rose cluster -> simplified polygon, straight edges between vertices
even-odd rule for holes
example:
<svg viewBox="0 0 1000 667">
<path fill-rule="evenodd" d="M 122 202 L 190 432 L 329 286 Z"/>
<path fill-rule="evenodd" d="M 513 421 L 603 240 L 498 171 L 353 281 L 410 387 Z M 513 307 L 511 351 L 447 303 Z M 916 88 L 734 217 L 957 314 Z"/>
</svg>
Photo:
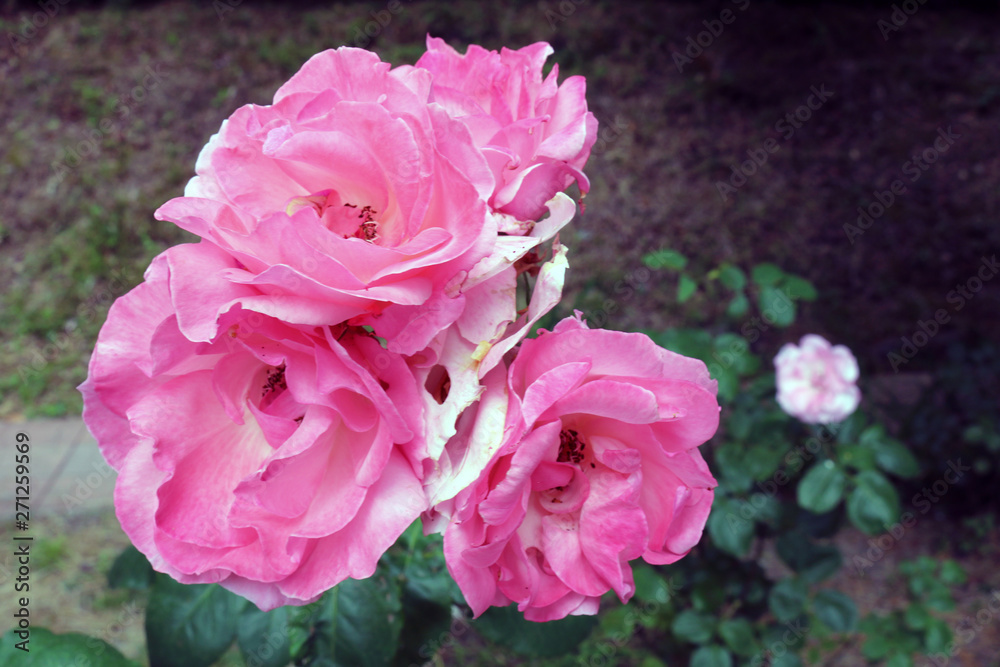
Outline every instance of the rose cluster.
<svg viewBox="0 0 1000 667">
<path fill-rule="evenodd" d="M 230 116 L 201 152 L 184 194 L 160 207 L 155 215 L 201 237 L 199 242 L 172 247 L 153 260 L 142 283 L 114 304 L 97 342 L 83 392 L 85 420 L 118 477 L 114 499 L 122 527 L 155 568 L 185 583 L 217 583 L 265 608 L 310 602 L 346 578 L 366 578 L 406 527 L 422 517 L 426 531 L 443 531 L 448 567 L 475 612 L 516 602 L 527 618 L 541 621 L 595 612 L 599 597 L 611 589 L 625 602 L 634 590 L 629 560 L 673 563 L 699 542 L 717 485 L 697 450 L 718 428 L 716 386 L 702 363 L 661 349 L 644 335 L 588 329 L 578 315 L 531 339 L 525 337 L 560 299 L 568 254 L 557 235 L 576 213 L 576 202 L 563 191 L 574 183 L 583 194 L 590 188 L 583 169 L 595 141 L 598 123 L 587 108 L 583 77 L 558 82 L 558 67 L 541 75 L 552 48 L 543 43 L 497 53 L 472 45 L 464 55 L 431 37 L 417 65 L 393 68 L 368 51 L 346 47 L 317 54 L 277 91 L 270 106 L 246 105 Z M 518 284 L 532 285 L 519 304 Z"/>
</svg>

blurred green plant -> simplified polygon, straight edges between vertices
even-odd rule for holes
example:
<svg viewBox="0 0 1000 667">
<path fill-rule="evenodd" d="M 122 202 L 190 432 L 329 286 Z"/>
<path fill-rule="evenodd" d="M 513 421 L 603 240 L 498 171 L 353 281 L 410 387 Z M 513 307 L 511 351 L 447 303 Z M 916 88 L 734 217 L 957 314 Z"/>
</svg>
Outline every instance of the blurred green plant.
<svg viewBox="0 0 1000 667">
<path fill-rule="evenodd" d="M 951 588 L 966 583 L 966 572 L 955 560 L 938 561 L 927 556 L 899 563 L 898 572 L 906 584 L 907 602 L 906 607 L 884 614 L 873 613 L 866 616 L 859 625 L 859 629 L 866 637 L 862 649 L 863 655 L 870 660 L 884 660 L 889 667 L 910 667 L 914 665 L 913 654 L 918 653 L 926 655 L 944 653 L 952 642 L 952 632 L 947 623 L 937 614 L 950 611 L 956 606 Z"/>
</svg>

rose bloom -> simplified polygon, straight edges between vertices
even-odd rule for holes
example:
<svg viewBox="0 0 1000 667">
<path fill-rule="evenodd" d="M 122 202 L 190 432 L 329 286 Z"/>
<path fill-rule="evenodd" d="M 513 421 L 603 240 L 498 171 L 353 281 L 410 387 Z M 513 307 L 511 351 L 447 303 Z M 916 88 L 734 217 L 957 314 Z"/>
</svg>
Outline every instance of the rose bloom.
<svg viewBox="0 0 1000 667">
<path fill-rule="evenodd" d="M 517 50 L 488 51 L 477 45 L 470 45 L 465 55 L 460 54 L 442 40 L 427 36 L 427 52 L 416 62 L 416 67 L 434 74 L 430 99 L 468 127 L 474 142 L 487 158 L 495 183 L 488 202 L 498 215 L 499 230 L 511 234 L 525 233 L 543 212 L 545 203 L 576 180 L 583 194 L 589 190 L 589 182 L 582 170 L 597 136 L 597 120 L 587 107 L 585 78 L 573 75 L 558 85 L 558 65 L 554 65 L 546 78 L 541 75 L 544 62 L 554 51 L 547 43 L 539 42 Z"/>
<path fill-rule="evenodd" d="M 826 424 L 843 420 L 854 412 L 860 403 L 860 391 L 856 385 L 859 375 L 858 363 L 848 348 L 842 345 L 833 346 L 819 335 L 809 334 L 802 337 L 799 345 L 785 344 L 774 359 L 776 371 L 777 401 L 784 411 L 806 423 L 815 424 Z"/>
<path fill-rule="evenodd" d="M 491 254 L 497 241 L 496 224 L 485 203 L 493 188 L 492 170 L 464 124 L 450 118 L 438 105 L 428 103 L 431 73 L 414 67 L 394 70 L 371 52 L 346 47 L 317 54 L 275 93 L 272 106 L 245 105 L 232 114 L 202 150 L 184 196 L 168 202 L 154 214 L 216 244 L 237 261 L 221 276 L 230 283 L 254 288 L 239 299 L 240 307 L 295 324 L 325 325 L 347 321 L 371 326 L 391 343 L 416 319 L 422 322 L 420 336 L 410 335 L 401 353 L 414 353 L 458 317 L 464 305 L 458 300 L 464 276 Z M 217 316 L 235 304 L 213 302 L 205 304 L 200 330 L 188 332 L 192 340 L 204 341 Z"/>
<path fill-rule="evenodd" d="M 114 504 L 124 531 L 155 568 L 184 583 L 217 583 L 253 601 L 262 609 L 309 602 L 344 579 L 371 576 L 381 555 L 426 508 L 422 477 L 424 415 L 417 382 L 403 358 L 386 350 L 368 332 L 351 327 L 292 325 L 235 305 L 210 326 L 200 325 L 198 341 L 185 335 L 201 299 L 217 303 L 236 300 L 247 287 L 224 279 L 225 270 L 238 271 L 238 261 L 212 243 L 175 246 L 153 260 L 143 283 L 113 304 L 90 361 L 89 376 L 83 385 L 84 419 L 110 465 L 118 472 Z"/>
<path fill-rule="evenodd" d="M 436 461 L 460 413 L 482 394 L 480 379 L 503 353 L 478 364 L 492 347 L 512 348 L 529 329 L 517 320 L 515 266 L 535 247 L 552 239 L 576 212 L 576 205 L 564 193 L 550 192 L 540 210 L 548 215 L 517 236 L 498 234 L 497 217 L 489 214 L 485 200 L 493 195 L 494 176 L 484 152 L 475 144 L 467 124 L 451 118 L 439 104 L 429 102 L 433 74 L 423 68 L 392 68 L 369 51 L 343 48 L 314 55 L 275 95 L 272 106 L 247 105 L 237 110 L 203 149 L 184 196 L 171 200 L 155 213 L 214 244 L 234 259 L 215 276 L 193 269 L 221 288 L 208 295 L 191 289 L 191 298 L 177 299 L 180 326 L 188 340 L 208 342 L 219 315 L 236 306 L 294 324 L 370 326 L 391 351 L 409 357 L 423 391 L 431 455 Z M 533 299 L 534 322 L 560 298 L 565 260 L 549 269 L 544 309 Z"/>
<path fill-rule="evenodd" d="M 509 393 L 503 444 L 475 483 L 435 511 L 447 516 L 444 543 L 447 565 L 476 615 L 492 605 L 503 606 L 515 601 L 528 620 L 548 622 L 572 614 L 596 614 L 601 595 L 612 589 L 624 603 L 635 592 L 629 561 L 640 557 L 652 564 L 670 564 L 687 554 L 700 539 L 711 507 L 716 484 L 697 448 L 715 433 L 720 418 L 715 385 L 703 363 L 662 349 L 642 334 L 587 329 L 580 319 L 567 318 L 550 331 L 523 343 L 504 380 L 500 366 L 485 381 L 488 390 L 480 404 L 487 414 L 466 417 L 470 423 L 459 427 L 476 430 L 473 420 L 495 421 L 497 407 Z"/>
</svg>

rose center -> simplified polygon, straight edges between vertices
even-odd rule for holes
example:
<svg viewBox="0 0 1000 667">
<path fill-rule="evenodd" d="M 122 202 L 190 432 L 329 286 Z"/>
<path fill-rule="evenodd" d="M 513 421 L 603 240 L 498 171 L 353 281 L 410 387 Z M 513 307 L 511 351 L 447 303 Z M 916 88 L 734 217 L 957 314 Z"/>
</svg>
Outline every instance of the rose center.
<svg viewBox="0 0 1000 667">
<path fill-rule="evenodd" d="M 262 403 L 269 398 L 273 400 L 272 395 L 287 389 L 287 384 L 284 377 L 285 371 L 285 364 L 281 364 L 280 366 L 274 367 L 267 370 L 266 375 L 266 380 L 262 387 L 261 400 Z"/>
<path fill-rule="evenodd" d="M 378 211 L 368 205 L 360 206 L 355 203 L 343 202 L 337 192 L 332 190 L 317 193 L 309 196 L 292 198 L 286 206 L 286 214 L 292 215 L 305 208 L 313 209 L 326 228 L 344 238 L 357 238 L 373 244 L 379 237 Z"/>
<path fill-rule="evenodd" d="M 586 450 L 586 442 L 581 438 L 576 430 L 569 429 L 565 429 L 560 432 L 560 444 L 557 462 L 569 462 L 577 464 L 581 464 L 585 462 L 587 457 Z M 595 467 L 594 463 L 590 462 L 590 467 Z"/>
</svg>

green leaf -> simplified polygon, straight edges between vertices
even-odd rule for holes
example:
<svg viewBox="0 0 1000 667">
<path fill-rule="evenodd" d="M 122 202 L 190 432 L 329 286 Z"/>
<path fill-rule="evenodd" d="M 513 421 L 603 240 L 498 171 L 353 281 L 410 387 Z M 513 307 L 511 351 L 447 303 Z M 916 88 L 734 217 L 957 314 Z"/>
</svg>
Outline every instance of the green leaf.
<svg viewBox="0 0 1000 667">
<path fill-rule="evenodd" d="M 831 460 L 826 460 L 818 463 L 807 472 L 800 481 L 797 490 L 797 497 L 799 505 L 809 511 L 819 514 L 823 514 L 835 508 L 841 500 L 847 483 L 847 477 L 839 467 Z"/>
<path fill-rule="evenodd" d="M 738 318 L 744 316 L 748 311 L 750 306 L 750 302 L 744 293 L 740 292 L 733 297 L 727 306 L 726 313 L 729 317 Z"/>
<path fill-rule="evenodd" d="M 153 583 L 155 573 L 145 556 L 130 544 L 117 556 L 108 573 L 109 588 L 127 588 L 141 590 L 148 589 Z"/>
<path fill-rule="evenodd" d="M 784 292 L 772 286 L 766 286 L 761 288 L 758 298 L 758 304 L 765 321 L 782 328 L 789 326 L 795 321 L 796 313 L 796 307 L 794 302 L 790 300 Z"/>
<path fill-rule="evenodd" d="M 733 500 L 727 498 L 716 500 L 712 508 L 707 524 L 709 535 L 715 545 L 720 549 L 734 556 L 743 557 L 748 553 L 755 533 L 755 523 L 752 518 L 748 519 L 740 514 L 740 506 Z"/>
<path fill-rule="evenodd" d="M 807 597 L 804 583 L 795 578 L 784 578 L 773 586 L 769 594 L 768 603 L 769 607 L 779 622 L 786 623 L 792 620 L 802 613 Z"/>
<path fill-rule="evenodd" d="M 651 338 L 659 345 L 673 352 L 706 361 L 710 360 L 713 349 L 714 338 L 708 331 L 701 329 L 690 329 L 673 328 L 659 331 L 648 332 Z"/>
<path fill-rule="evenodd" d="M 913 667 L 913 661 L 909 655 L 901 653 L 894 653 L 886 662 L 886 667 Z"/>
<path fill-rule="evenodd" d="M 786 274 L 782 281 L 782 285 L 792 300 L 816 301 L 818 294 L 812 283 L 800 277 Z"/>
<path fill-rule="evenodd" d="M 417 534 L 408 550 L 399 554 L 402 560 L 393 572 L 397 576 L 401 575 L 406 593 L 414 597 L 429 601 L 447 607 L 454 603 L 463 604 L 465 600 L 458 586 L 448 572 L 443 553 L 443 543 L 440 535 L 423 536 L 419 521 L 413 524 Z"/>
<path fill-rule="evenodd" d="M 746 656 L 752 655 L 758 650 L 752 626 L 746 618 L 738 617 L 723 621 L 719 627 L 719 634 L 727 646 L 736 654 Z"/>
<path fill-rule="evenodd" d="M 591 632 L 599 619 L 594 616 L 569 616 L 561 620 L 542 623 L 538 623 L 525 620 L 514 604 L 506 607 L 492 607 L 472 623 L 473 627 L 487 638 L 520 654 L 535 657 L 553 657 L 573 651 Z"/>
<path fill-rule="evenodd" d="M 875 471 L 861 471 L 855 479 L 857 486 L 849 495 L 847 505 L 848 515 L 853 524 L 862 531 L 872 535 L 883 532 L 887 526 L 895 522 L 900 514 L 899 497 L 893 485 L 882 475 Z"/>
<path fill-rule="evenodd" d="M 883 657 L 888 654 L 893 647 L 892 639 L 889 635 L 883 634 L 868 634 L 865 642 L 862 647 L 862 652 L 865 657 L 871 660 L 876 660 Z"/>
<path fill-rule="evenodd" d="M 677 301 L 682 304 L 689 300 L 693 296 L 697 289 L 697 284 L 691 277 L 686 274 L 681 274 L 678 285 L 677 292 Z"/>
<path fill-rule="evenodd" d="M 774 286 L 786 275 L 779 267 L 772 263 L 765 262 L 754 266 L 751 273 L 753 282 L 760 286 Z"/>
<path fill-rule="evenodd" d="M 704 646 L 695 651 L 692 655 L 689 663 L 690 667 L 732 667 L 733 662 L 731 654 L 723 648 L 716 645 Z"/>
<path fill-rule="evenodd" d="M 801 579 L 807 583 L 816 583 L 831 576 L 839 570 L 842 564 L 842 558 L 839 550 L 834 546 L 828 546 L 816 544 L 805 534 L 800 530 L 794 530 L 782 534 L 776 541 L 776 549 L 782 560 L 798 574 Z"/>
<path fill-rule="evenodd" d="M 941 619 L 932 618 L 928 624 L 924 632 L 924 642 L 926 653 L 939 653 L 945 651 L 947 646 L 951 642 L 952 636 L 951 631 L 947 624 Z"/>
<path fill-rule="evenodd" d="M 780 656 L 773 656 L 770 664 L 772 667 L 803 667 L 803 664 L 800 658 L 794 653 L 785 653 Z"/>
<path fill-rule="evenodd" d="M 667 604 L 671 599 L 671 585 L 663 576 L 652 568 L 647 566 L 637 566 L 632 569 L 635 585 L 635 598 L 644 602 L 654 602 L 660 604 Z"/>
<path fill-rule="evenodd" d="M 945 560 L 941 566 L 941 581 L 946 584 L 951 585 L 960 585 L 965 583 L 967 579 L 966 573 L 962 566 L 957 562 L 953 560 Z"/>
<path fill-rule="evenodd" d="M 28 652 L 20 650 L 16 645 L 25 640 L 17 635 L 17 630 L 12 629 L 5 633 L 0 641 L 0 665 L 24 667 L 74 667 L 78 665 L 87 665 L 95 667 L 139 667 L 138 664 L 125 658 L 117 649 L 101 639 L 77 633 L 56 634 L 45 628 L 31 627 L 29 641 L 24 645 Z"/>
<path fill-rule="evenodd" d="M 837 448 L 836 453 L 839 461 L 843 464 L 851 467 L 857 470 L 870 470 L 876 468 L 876 461 L 875 452 L 868 448 L 857 445 L 842 445 Z"/>
<path fill-rule="evenodd" d="M 865 657 L 871 660 L 879 660 L 900 653 L 906 655 L 923 648 L 920 636 L 904 629 L 900 612 L 893 612 L 885 616 L 869 614 L 859 624 L 858 631 L 867 637 L 862 647 L 862 652 Z"/>
<path fill-rule="evenodd" d="M 421 664 L 426 661 L 428 656 L 436 652 L 445 640 L 453 637 L 449 632 L 452 622 L 452 604 L 464 604 L 464 599 L 457 585 L 447 571 L 439 535 L 424 536 L 420 521 L 415 521 L 404 533 L 379 564 L 393 577 L 401 583 L 403 620 L 395 662 L 402 665 Z"/>
<path fill-rule="evenodd" d="M 443 646 L 459 637 L 467 626 L 463 624 L 452 625 L 454 621 L 451 611 L 451 605 L 445 606 L 421 598 L 413 597 L 404 589 L 402 599 L 403 623 L 399 641 L 399 649 L 396 656 L 396 664 L 401 665 L 423 664 Z"/>
<path fill-rule="evenodd" d="M 229 648 L 236 636 L 237 620 L 243 608 L 248 604 L 246 600 L 214 584 L 184 585 L 163 574 L 157 574 L 152 589 L 146 614 L 145 627 L 151 667 L 207 667 L 215 663 Z"/>
<path fill-rule="evenodd" d="M 781 465 L 786 452 L 783 448 L 777 447 L 771 442 L 754 442 L 747 450 L 744 460 L 748 471 L 754 480 L 763 482 L 771 478 Z"/>
<path fill-rule="evenodd" d="M 723 263 L 719 268 L 719 279 L 722 284 L 729 289 L 735 291 L 740 291 L 745 288 L 747 281 L 745 273 L 739 268 L 734 265 L 727 263 Z"/>
<path fill-rule="evenodd" d="M 782 520 L 783 508 L 781 502 L 771 495 L 760 492 L 755 492 L 741 502 L 744 504 L 748 504 L 754 513 L 753 516 L 756 521 L 768 523 L 774 525 L 778 524 Z"/>
<path fill-rule="evenodd" d="M 725 585 L 716 578 L 706 577 L 694 585 L 691 589 L 689 594 L 689 598 L 691 602 L 691 607 L 696 611 L 708 614 L 714 614 L 725 602 L 727 595 Z"/>
<path fill-rule="evenodd" d="M 684 269 L 687 264 L 687 258 L 681 254 L 673 250 L 667 249 L 663 249 L 644 255 L 642 259 L 644 264 L 648 267 L 655 270 L 666 268 L 674 270 L 679 270 Z"/>
<path fill-rule="evenodd" d="M 733 401 L 738 394 L 739 390 L 739 378 L 736 372 L 730 367 L 725 367 L 715 363 L 710 363 L 708 368 L 711 378 L 718 381 L 718 399 L 720 403 L 725 404 Z"/>
<path fill-rule="evenodd" d="M 626 606 L 617 606 L 598 615 L 598 630 L 604 637 L 613 634 L 623 637 L 631 636 L 636 627 L 636 615 Z"/>
<path fill-rule="evenodd" d="M 727 416 L 724 412 L 723 418 L 725 421 L 725 430 L 735 439 L 741 441 L 745 441 L 749 435 L 758 414 L 740 406 L 733 406 L 732 411 L 729 411 Z"/>
<path fill-rule="evenodd" d="M 697 644 L 701 644 L 710 640 L 714 634 L 715 624 L 715 618 L 709 615 L 690 610 L 686 610 L 677 615 L 672 624 L 671 628 L 675 636 L 682 640 Z"/>
<path fill-rule="evenodd" d="M 864 428 L 866 421 L 863 411 L 856 411 L 845 420 L 837 425 L 838 429 L 836 432 L 838 444 L 853 444 L 858 443 L 860 434 Z"/>
<path fill-rule="evenodd" d="M 237 625 L 237 640 L 240 651 L 246 664 L 258 667 L 283 667 L 291 661 L 289 612 L 288 607 L 279 607 L 267 612 L 260 611 L 255 605 L 248 604 L 240 616 Z"/>
<path fill-rule="evenodd" d="M 732 493 L 741 493 L 750 490 L 754 481 L 745 464 L 745 451 L 742 445 L 734 443 L 725 443 L 715 451 L 715 467 L 721 480 Z M 719 503 L 722 498 L 716 498 L 715 503 Z"/>
<path fill-rule="evenodd" d="M 750 353 L 749 344 L 746 338 L 733 333 L 724 333 L 717 336 L 713 342 L 713 359 L 730 367 L 739 375 L 749 375 L 759 370 L 761 363 L 760 358 Z"/>
<path fill-rule="evenodd" d="M 373 576 L 363 580 L 346 579 L 322 596 L 312 620 L 314 630 L 318 636 L 315 655 L 329 657 L 336 665 L 372 667 L 388 664 L 396 653 L 402 624 L 402 608 L 399 584 L 382 570 L 377 570 Z"/>
<path fill-rule="evenodd" d="M 923 605 L 919 603 L 911 603 L 904 612 L 904 620 L 908 628 L 919 630 L 926 628 L 928 624 L 933 618 L 927 608 Z"/>
<path fill-rule="evenodd" d="M 953 610 L 955 606 L 955 602 L 949 591 L 935 591 L 929 595 L 925 601 L 928 607 L 937 611 L 946 612 Z"/>
<path fill-rule="evenodd" d="M 826 589 L 816 594 L 813 603 L 815 613 L 818 619 L 832 631 L 840 633 L 854 632 L 858 619 L 858 613 L 855 603 L 846 595 L 838 591 Z"/>
<path fill-rule="evenodd" d="M 879 467 L 888 472 L 904 478 L 915 478 L 920 472 L 917 459 L 907 447 L 897 440 L 886 438 L 880 442 L 875 452 L 875 460 Z"/>
</svg>

